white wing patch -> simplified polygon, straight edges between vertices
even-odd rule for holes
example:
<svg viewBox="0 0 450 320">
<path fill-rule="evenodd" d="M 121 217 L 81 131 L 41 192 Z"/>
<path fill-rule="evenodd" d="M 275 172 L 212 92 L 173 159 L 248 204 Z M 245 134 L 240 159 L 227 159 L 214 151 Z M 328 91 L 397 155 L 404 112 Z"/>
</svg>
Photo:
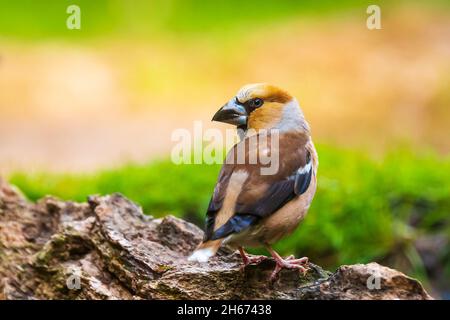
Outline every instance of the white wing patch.
<svg viewBox="0 0 450 320">
<path fill-rule="evenodd" d="M 298 174 L 304 174 L 309 173 L 312 168 L 312 161 L 309 161 L 306 165 L 302 167 L 297 170 Z"/>
</svg>

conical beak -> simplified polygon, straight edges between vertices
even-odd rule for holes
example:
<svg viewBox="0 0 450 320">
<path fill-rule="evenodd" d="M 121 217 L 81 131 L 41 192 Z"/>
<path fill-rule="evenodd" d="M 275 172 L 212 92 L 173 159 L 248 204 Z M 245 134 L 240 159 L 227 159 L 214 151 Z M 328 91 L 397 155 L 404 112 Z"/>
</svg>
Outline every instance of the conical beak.
<svg viewBox="0 0 450 320">
<path fill-rule="evenodd" d="M 247 117 L 248 115 L 244 107 L 235 100 L 237 99 L 232 99 L 226 104 L 216 112 L 212 119 L 214 121 L 222 122 L 239 126 L 245 125 L 247 122 Z"/>
</svg>

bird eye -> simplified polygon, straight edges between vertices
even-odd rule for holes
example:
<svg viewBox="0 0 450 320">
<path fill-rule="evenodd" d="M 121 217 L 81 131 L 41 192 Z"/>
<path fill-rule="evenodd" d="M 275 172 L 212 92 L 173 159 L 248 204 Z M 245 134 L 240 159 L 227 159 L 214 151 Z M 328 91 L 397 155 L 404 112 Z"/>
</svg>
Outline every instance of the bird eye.
<svg viewBox="0 0 450 320">
<path fill-rule="evenodd" d="M 250 100 L 250 106 L 256 108 L 260 107 L 262 106 L 264 102 L 263 100 L 259 98 L 255 98 L 255 99 Z"/>
</svg>

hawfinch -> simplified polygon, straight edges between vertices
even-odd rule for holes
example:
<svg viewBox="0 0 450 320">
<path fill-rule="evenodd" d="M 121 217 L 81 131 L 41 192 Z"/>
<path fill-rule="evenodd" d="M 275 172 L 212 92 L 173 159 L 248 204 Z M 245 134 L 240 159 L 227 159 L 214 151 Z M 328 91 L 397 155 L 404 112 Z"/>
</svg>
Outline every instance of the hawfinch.
<svg viewBox="0 0 450 320">
<path fill-rule="evenodd" d="M 243 260 L 243 268 L 249 264 L 256 264 L 268 258 L 264 256 L 247 256 L 244 247 L 266 247 L 276 262 L 276 266 L 271 276 L 274 280 L 282 268 L 297 269 L 303 273 L 307 271 L 308 257 L 297 259 L 292 256 L 283 259 L 271 246 L 284 237 L 292 233 L 305 216 L 315 194 L 318 158 L 310 133 L 310 129 L 296 99 L 284 90 L 268 84 L 249 84 L 240 89 L 238 93 L 215 114 L 212 120 L 223 122 L 237 126 L 241 139 L 229 152 L 221 171 L 207 210 L 205 233 L 203 241 L 188 259 L 192 261 L 205 262 L 214 255 L 222 244 L 226 244 L 233 248 L 238 249 Z M 259 159 L 260 154 L 275 156 L 271 158 L 276 165 L 270 164 Z M 256 153 L 256 160 L 252 162 L 252 153 Z M 275 170 L 265 170 L 271 165 Z"/>
</svg>

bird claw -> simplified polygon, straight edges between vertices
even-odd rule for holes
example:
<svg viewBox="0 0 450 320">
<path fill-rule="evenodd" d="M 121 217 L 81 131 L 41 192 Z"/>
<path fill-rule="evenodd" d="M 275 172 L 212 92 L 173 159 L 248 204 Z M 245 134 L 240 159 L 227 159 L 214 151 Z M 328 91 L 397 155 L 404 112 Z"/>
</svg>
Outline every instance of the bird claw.
<svg viewBox="0 0 450 320">
<path fill-rule="evenodd" d="M 308 257 L 296 258 L 292 255 L 291 255 L 284 260 L 286 260 L 290 263 L 302 265 L 307 265 L 309 263 L 309 259 Z"/>
<path fill-rule="evenodd" d="M 250 256 L 245 257 L 248 258 L 244 261 L 242 267 L 241 265 L 241 270 L 244 270 L 248 265 L 253 264 L 259 264 L 264 261 L 268 259 L 268 257 L 264 256 L 260 255 L 262 256 L 256 256 L 248 257 Z"/>
<path fill-rule="evenodd" d="M 273 281 L 277 279 L 279 272 L 283 269 L 297 269 L 305 276 L 309 268 L 307 266 L 309 259 L 306 257 L 304 257 L 297 259 L 293 256 L 290 256 L 285 259 L 276 259 L 276 264 L 275 268 L 270 277 L 271 281 Z"/>
</svg>

